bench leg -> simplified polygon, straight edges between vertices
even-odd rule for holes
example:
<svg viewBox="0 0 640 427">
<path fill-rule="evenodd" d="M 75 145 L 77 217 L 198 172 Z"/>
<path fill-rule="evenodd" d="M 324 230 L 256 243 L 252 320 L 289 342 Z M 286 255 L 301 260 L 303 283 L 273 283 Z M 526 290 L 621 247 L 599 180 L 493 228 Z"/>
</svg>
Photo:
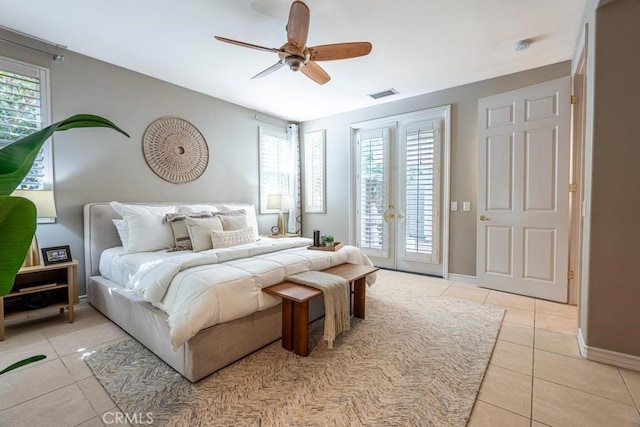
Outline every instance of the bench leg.
<svg viewBox="0 0 640 427">
<path fill-rule="evenodd" d="M 293 350 L 294 322 L 293 315 L 293 303 L 291 300 L 283 299 L 282 302 L 282 347 L 285 349 L 290 351 Z"/>
<path fill-rule="evenodd" d="M 362 278 L 354 280 L 354 316 L 360 318 L 365 318 L 366 294 L 366 277 L 362 277 Z"/>
<path fill-rule="evenodd" d="M 309 305 L 307 300 L 303 302 L 294 302 L 293 307 L 293 341 L 294 339 L 293 348 L 295 354 L 305 357 L 309 356 L 308 340 L 309 342 Z"/>
</svg>

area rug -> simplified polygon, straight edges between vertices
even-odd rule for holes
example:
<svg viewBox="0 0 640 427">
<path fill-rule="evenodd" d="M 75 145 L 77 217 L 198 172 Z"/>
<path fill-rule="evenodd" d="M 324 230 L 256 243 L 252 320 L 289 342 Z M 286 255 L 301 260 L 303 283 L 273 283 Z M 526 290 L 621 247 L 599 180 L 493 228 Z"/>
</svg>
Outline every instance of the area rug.
<svg viewBox="0 0 640 427">
<path fill-rule="evenodd" d="M 283 349 L 279 340 L 194 384 L 184 379 L 135 340 L 126 340 L 100 350 L 86 359 L 94 374 L 123 413 L 133 415 L 129 421 L 140 419 L 142 425 L 180 426 L 465 426 L 468 420 L 492 352 L 503 316 L 503 310 L 445 297 L 433 296 L 421 291 L 419 286 L 400 288 L 380 284 L 368 289 L 366 319 L 352 319 L 351 330 L 337 338 L 331 351 L 322 339 L 322 320 L 313 325 L 310 338 L 311 354 L 306 359 Z"/>
</svg>

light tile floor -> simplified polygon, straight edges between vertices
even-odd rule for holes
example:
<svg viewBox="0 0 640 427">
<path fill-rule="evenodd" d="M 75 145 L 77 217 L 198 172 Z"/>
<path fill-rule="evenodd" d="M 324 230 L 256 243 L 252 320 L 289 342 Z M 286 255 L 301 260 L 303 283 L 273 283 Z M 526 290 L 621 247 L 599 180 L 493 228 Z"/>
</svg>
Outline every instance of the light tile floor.
<svg viewBox="0 0 640 427">
<path fill-rule="evenodd" d="M 409 287 L 427 295 L 442 295 L 502 307 L 506 312 L 497 342 L 468 426 L 621 426 L 640 427 L 640 373 L 581 359 L 577 344 L 577 311 L 576 307 L 480 288 L 475 285 L 398 272 L 384 270 L 379 272 L 377 286 Z M 76 322 L 69 324 L 65 316 L 45 315 L 32 319 L 16 319 L 8 322 L 6 329 L 7 340 L 0 342 L 0 368 L 34 354 L 46 354 L 47 359 L 0 376 L 0 426 L 45 426 L 50 427 L 115 425 L 118 409 L 83 361 L 83 357 L 99 348 L 125 339 L 127 335 L 86 303 L 76 307 Z"/>
</svg>

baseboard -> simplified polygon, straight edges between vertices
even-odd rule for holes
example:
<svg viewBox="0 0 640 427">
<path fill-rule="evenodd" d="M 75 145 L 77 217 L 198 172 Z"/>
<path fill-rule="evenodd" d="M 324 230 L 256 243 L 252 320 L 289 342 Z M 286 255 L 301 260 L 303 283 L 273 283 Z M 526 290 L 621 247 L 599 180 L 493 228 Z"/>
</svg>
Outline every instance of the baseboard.
<svg viewBox="0 0 640 427">
<path fill-rule="evenodd" d="M 448 276 L 448 280 L 460 282 L 464 282 L 468 283 L 477 284 L 476 280 L 476 276 L 463 275 L 459 274 L 449 274 Z"/>
<path fill-rule="evenodd" d="M 579 328 L 577 337 L 581 356 L 586 359 L 632 370 L 640 371 L 640 357 L 599 348 L 593 347 L 586 345 L 583 337 L 582 330 Z"/>
</svg>

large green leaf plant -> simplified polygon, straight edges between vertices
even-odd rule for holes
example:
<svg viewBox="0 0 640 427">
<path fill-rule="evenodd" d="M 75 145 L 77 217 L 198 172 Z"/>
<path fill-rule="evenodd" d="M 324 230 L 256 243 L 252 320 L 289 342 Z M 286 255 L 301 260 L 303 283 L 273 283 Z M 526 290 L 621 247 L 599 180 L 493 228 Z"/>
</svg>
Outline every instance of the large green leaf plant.
<svg viewBox="0 0 640 427">
<path fill-rule="evenodd" d="M 54 132 L 86 127 L 104 127 L 113 129 L 128 137 L 129 135 L 109 120 L 95 115 L 79 114 L 53 124 L 36 132 L 11 143 L 0 150 L 0 297 L 8 294 L 13 286 L 15 277 L 23 262 L 31 244 L 36 228 L 36 209 L 32 202 L 26 199 L 18 197 L 10 197 L 13 192 L 23 180 L 30 170 L 39 151 L 43 144 Z"/>
</svg>

